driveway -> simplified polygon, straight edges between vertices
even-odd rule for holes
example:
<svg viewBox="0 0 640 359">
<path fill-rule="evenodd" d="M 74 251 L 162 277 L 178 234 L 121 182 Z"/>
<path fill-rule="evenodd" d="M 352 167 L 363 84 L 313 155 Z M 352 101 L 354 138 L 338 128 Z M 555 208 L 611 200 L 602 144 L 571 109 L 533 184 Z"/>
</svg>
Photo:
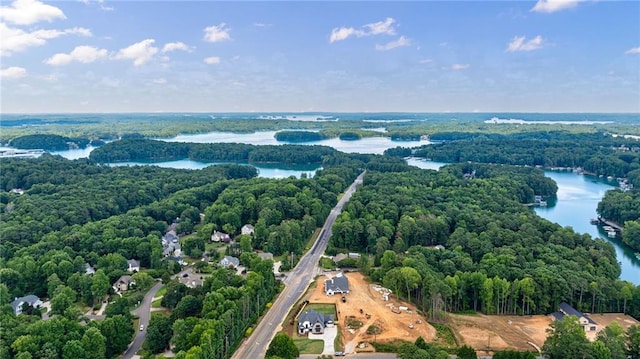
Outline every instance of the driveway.
<svg viewBox="0 0 640 359">
<path fill-rule="evenodd" d="M 144 330 L 140 331 L 135 327 L 136 334 L 133 340 L 121 358 L 126 359 L 131 359 L 142 346 L 145 340 L 150 317 L 150 310 L 152 301 L 155 295 L 163 285 L 161 282 L 157 282 L 146 294 L 140 306 L 131 313 L 139 317 L 139 324 L 144 325 Z"/>
<path fill-rule="evenodd" d="M 324 347 L 322 355 L 332 355 L 335 353 L 335 349 L 334 344 L 337 333 L 338 328 L 335 326 L 331 327 L 326 327 L 323 334 L 315 334 L 309 333 L 307 337 L 311 340 L 324 340 Z"/>
</svg>

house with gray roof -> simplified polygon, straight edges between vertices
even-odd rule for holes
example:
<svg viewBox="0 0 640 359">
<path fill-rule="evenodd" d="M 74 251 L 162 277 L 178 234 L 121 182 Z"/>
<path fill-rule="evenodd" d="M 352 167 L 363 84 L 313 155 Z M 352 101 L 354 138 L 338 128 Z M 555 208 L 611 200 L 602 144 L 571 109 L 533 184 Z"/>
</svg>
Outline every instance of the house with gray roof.
<svg viewBox="0 0 640 359">
<path fill-rule="evenodd" d="M 127 262 L 128 267 L 127 270 L 129 272 L 138 272 L 140 269 L 140 265 L 138 261 L 133 259 L 127 260 Z"/>
<path fill-rule="evenodd" d="M 577 317 L 579 323 L 583 328 L 585 332 L 594 331 L 598 331 L 598 326 L 588 315 L 577 310 L 567 303 L 565 302 L 561 302 L 558 307 L 559 311 L 551 314 L 555 320 L 560 320 L 569 315 Z"/>
<path fill-rule="evenodd" d="M 232 266 L 235 268 L 236 268 L 240 265 L 239 260 L 238 258 L 231 256 L 226 256 L 219 262 L 222 267 L 227 267 Z"/>
<path fill-rule="evenodd" d="M 33 295 L 27 295 L 27 296 L 15 298 L 15 300 L 10 303 L 16 316 L 22 314 L 25 305 L 34 308 L 38 308 L 42 307 L 43 303 L 37 296 Z"/>
<path fill-rule="evenodd" d="M 85 263 L 85 274 L 90 275 L 91 275 L 95 274 L 95 270 L 89 263 Z"/>
<path fill-rule="evenodd" d="M 241 230 L 241 234 L 246 235 L 253 235 L 255 230 L 254 226 L 250 224 L 246 224 L 242 226 Z"/>
<path fill-rule="evenodd" d="M 309 309 L 299 315 L 298 320 L 298 332 L 301 336 L 308 333 L 317 334 L 323 334 L 326 327 L 331 327 L 334 325 L 333 316 L 331 315 L 327 315 L 317 312 L 313 309 Z"/>
<path fill-rule="evenodd" d="M 345 294 L 349 293 L 349 285 L 348 280 L 343 273 L 339 273 L 334 277 L 325 281 L 324 286 L 325 292 L 327 296 L 331 296 L 337 293 Z"/>
</svg>

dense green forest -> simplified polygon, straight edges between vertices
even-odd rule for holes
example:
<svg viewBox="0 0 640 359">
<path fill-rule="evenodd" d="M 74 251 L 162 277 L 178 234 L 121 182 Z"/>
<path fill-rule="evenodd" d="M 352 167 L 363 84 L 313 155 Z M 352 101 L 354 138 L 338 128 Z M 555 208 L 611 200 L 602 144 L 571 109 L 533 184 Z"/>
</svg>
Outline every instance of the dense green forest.
<svg viewBox="0 0 640 359">
<path fill-rule="evenodd" d="M 275 134 L 275 140 L 283 142 L 310 142 L 323 140 L 328 138 L 328 137 L 319 132 L 307 131 L 280 131 Z"/>
<path fill-rule="evenodd" d="M 597 212 L 602 217 L 613 221 L 624 226 L 622 233 L 622 238 L 623 242 L 640 253 L 640 190 L 636 189 L 629 191 L 624 191 L 617 189 L 606 192 L 604 197 L 598 205 Z"/>
<path fill-rule="evenodd" d="M 91 141 L 85 138 L 71 138 L 59 135 L 37 134 L 27 135 L 12 139 L 9 143 L 10 146 L 20 149 L 40 149 L 48 151 L 57 151 L 66 150 L 70 148 L 85 148 Z M 96 144 L 100 144 L 98 141 Z"/>
<path fill-rule="evenodd" d="M 92 151 L 89 159 L 102 163 L 138 161 L 146 162 L 175 160 L 188 158 L 195 161 L 206 162 L 229 162 L 262 163 L 309 164 L 322 164 L 324 156 L 337 152 L 332 147 L 322 146 L 289 145 L 281 146 L 277 145 L 257 146 L 248 144 L 228 143 L 216 143 L 210 144 L 169 142 L 141 139 L 126 139 L 112 142 Z"/>
<path fill-rule="evenodd" d="M 90 160 L 69 161 L 57 156 L 45 155 L 37 159 L 1 159 L 3 171 L 0 216 L 0 251 L 0 300 L 3 329 L 0 333 L 0 356 L 4 358 L 43 357 L 71 357 L 66 352 L 83 348 L 82 338 L 91 326 L 97 343 L 105 342 L 105 349 L 98 347 L 93 358 L 116 357 L 126 348 L 133 332 L 129 310 L 143 295 L 138 291 L 126 295 L 123 304 L 111 303 L 106 320 L 79 327 L 75 324 L 84 320 L 74 303 L 91 308 L 112 291 L 109 286 L 126 273 L 127 259 L 137 259 L 145 270 L 132 276 L 141 290 L 150 287 L 154 277 L 168 281 L 170 275 L 180 270 L 178 265 L 164 256 L 160 238 L 174 221 L 177 232 L 183 234 L 195 233 L 182 243 L 185 253 L 199 257 L 214 230 L 224 230 L 235 236 L 243 224 L 250 223 L 256 226 L 255 240 L 247 242 L 241 239 L 240 246 L 233 249 L 251 273 L 247 278 L 213 272 L 215 279 L 207 280 L 201 292 L 184 289 L 176 284 L 170 285 L 163 304 L 182 315 L 172 316 L 169 325 L 178 325 L 169 333 L 151 328 L 167 327 L 166 319 L 156 317 L 149 329 L 152 339 L 151 351 L 165 347 L 163 340 L 174 340 L 176 346 L 187 349 L 199 344 L 206 357 L 221 358 L 232 351 L 277 289 L 269 262 L 260 262 L 250 250 L 260 248 L 279 253 L 291 251 L 300 254 L 312 231 L 321 224 L 339 195 L 364 168 L 386 168 L 407 167 L 401 160 L 369 155 L 347 155 L 334 151 L 325 160 L 314 178 L 255 179 L 256 169 L 250 166 L 231 165 L 213 166 L 200 170 L 165 169 L 152 166 L 110 167 L 97 164 Z M 13 298 L 29 294 L 51 299 L 54 319 L 42 322 L 37 309 L 30 315 L 14 316 L 9 303 Z M 280 155 L 287 158 L 287 151 L 297 151 L 297 147 L 280 146 Z M 97 269 L 94 275 L 85 274 L 86 262 Z M 187 333 L 181 325 L 189 326 L 191 334 L 187 339 L 180 336 Z M 22 187 L 24 194 L 5 191 Z M 325 149 L 317 147 L 320 156 Z"/>
<path fill-rule="evenodd" d="M 612 245 L 588 235 L 579 235 L 569 228 L 563 228 L 539 217 L 524 205 L 532 194 L 552 194 L 556 186 L 548 184 L 540 169 L 472 164 L 447 165 L 438 172 L 412 169 L 382 173 L 368 172 L 363 186 L 353 197 L 335 223 L 328 253 L 344 250 L 366 252 L 375 255 L 375 265 L 381 267 L 371 270 L 371 276 L 431 313 L 436 321 L 440 311 L 480 310 L 489 314 L 519 314 L 550 313 L 562 301 L 569 302 L 579 309 L 587 312 L 624 311 L 638 317 L 640 313 L 640 287 L 618 280 L 620 270 Z M 446 249 L 437 249 L 434 245 L 442 245 Z"/>
<path fill-rule="evenodd" d="M 603 133 L 577 134 L 566 132 L 544 132 L 532 133 L 525 133 L 506 135 L 477 134 L 471 135 L 467 133 L 457 134 L 450 134 L 446 137 L 447 142 L 423 146 L 412 151 L 413 156 L 425 158 L 440 162 L 456 163 L 469 161 L 474 162 L 508 164 L 512 165 L 575 168 L 580 167 L 585 171 L 598 175 L 629 178 L 636 178 L 640 169 L 640 143 L 636 140 L 610 136 Z M 393 149 L 386 154 L 401 156 L 408 154 L 407 149 Z"/>
</svg>

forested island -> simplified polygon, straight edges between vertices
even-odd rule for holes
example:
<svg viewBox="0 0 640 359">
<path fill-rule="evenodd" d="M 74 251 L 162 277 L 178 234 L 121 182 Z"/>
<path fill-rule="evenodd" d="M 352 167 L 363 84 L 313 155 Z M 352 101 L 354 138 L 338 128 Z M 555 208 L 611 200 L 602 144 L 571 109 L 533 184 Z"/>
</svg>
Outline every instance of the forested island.
<svg viewBox="0 0 640 359">
<path fill-rule="evenodd" d="M 307 131 L 280 131 L 275 134 L 276 141 L 287 142 L 310 142 L 323 140 L 329 138 L 326 136 L 319 132 Z"/>
<path fill-rule="evenodd" d="M 92 141 L 86 138 L 72 138 L 58 135 L 38 134 L 31 135 L 27 135 L 14 138 L 7 144 L 18 149 L 40 149 L 48 151 L 57 151 L 66 150 L 72 148 L 86 148 L 90 143 L 96 146 L 104 144 L 102 141 Z"/>
</svg>

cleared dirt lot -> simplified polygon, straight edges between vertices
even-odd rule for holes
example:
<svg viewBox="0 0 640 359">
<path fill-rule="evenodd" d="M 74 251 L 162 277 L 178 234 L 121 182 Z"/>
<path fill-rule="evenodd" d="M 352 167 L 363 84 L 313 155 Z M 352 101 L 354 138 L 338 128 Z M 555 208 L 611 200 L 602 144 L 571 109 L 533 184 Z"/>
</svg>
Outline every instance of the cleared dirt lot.
<svg viewBox="0 0 640 359">
<path fill-rule="evenodd" d="M 592 332 L 587 333 L 587 337 L 591 340 L 596 340 L 597 333 L 613 322 L 617 322 L 625 331 L 631 326 L 640 324 L 637 320 L 630 316 L 620 313 L 606 313 L 604 314 L 590 314 L 589 316 L 592 320 L 598 324 L 598 332 Z"/>
<path fill-rule="evenodd" d="M 431 341 L 435 338 L 436 330 L 426 322 L 425 318 L 417 314 L 414 306 L 399 302 L 392 297 L 388 301 L 384 301 L 381 294 L 372 288 L 375 287 L 366 282 L 362 274 L 353 272 L 344 274 L 349 279 L 350 293 L 346 295 L 347 302 L 342 304 L 341 295 L 327 296 L 324 291 L 324 281 L 335 275 L 335 273 L 331 273 L 326 276 L 322 276 L 317 279 L 316 286 L 310 290 L 305 299 L 312 303 L 334 303 L 337 310 L 345 351 L 350 352 L 356 349 L 356 345 L 361 342 L 371 342 L 375 340 L 380 342 L 399 339 L 414 341 L 421 335 L 426 341 Z M 348 316 L 363 323 L 362 327 L 352 332 L 348 330 L 346 325 Z M 390 305 L 409 307 L 409 311 L 403 311 L 399 314 L 392 313 Z M 373 324 L 380 329 L 376 335 L 366 333 L 367 328 Z M 410 329 L 408 324 L 413 324 L 414 328 Z M 371 350 L 370 345 L 365 350 Z M 366 314 L 371 316 L 367 319 Z M 360 309 L 364 310 L 362 315 Z M 418 319 L 421 323 L 417 324 Z"/>
<path fill-rule="evenodd" d="M 466 315 L 448 314 L 449 324 L 457 335 L 458 339 L 480 351 L 487 351 L 509 349 L 514 349 L 524 351 L 533 351 L 537 349 L 529 343 L 532 343 L 539 348 L 541 348 L 547 336 L 546 330 L 551 322 L 550 317 L 545 315 L 523 316 L 489 316 L 481 314 L 471 315 Z"/>
</svg>

